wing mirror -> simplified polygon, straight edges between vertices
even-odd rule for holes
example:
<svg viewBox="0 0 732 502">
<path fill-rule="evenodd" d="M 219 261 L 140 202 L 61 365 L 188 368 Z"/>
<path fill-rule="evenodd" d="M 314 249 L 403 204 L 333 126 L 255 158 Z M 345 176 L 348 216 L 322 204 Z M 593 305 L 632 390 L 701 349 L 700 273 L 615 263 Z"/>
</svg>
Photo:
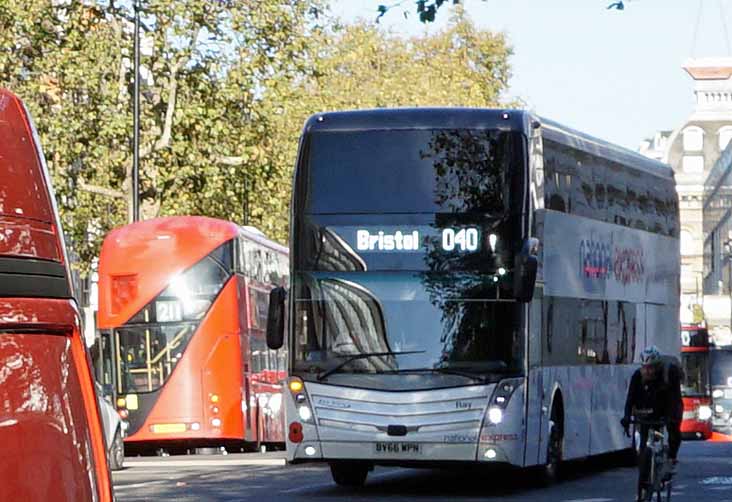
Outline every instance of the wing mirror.
<svg viewBox="0 0 732 502">
<path fill-rule="evenodd" d="M 273 350 L 279 349 L 283 346 L 285 326 L 285 310 L 286 290 L 280 286 L 270 291 L 266 334 L 267 347 Z"/>
<path fill-rule="evenodd" d="M 514 296 L 518 302 L 527 303 L 532 301 L 534 292 L 538 265 L 538 261 L 537 257 L 539 246 L 539 240 L 535 238 L 527 238 L 524 243 L 520 252 L 515 258 L 514 269 Z"/>
</svg>

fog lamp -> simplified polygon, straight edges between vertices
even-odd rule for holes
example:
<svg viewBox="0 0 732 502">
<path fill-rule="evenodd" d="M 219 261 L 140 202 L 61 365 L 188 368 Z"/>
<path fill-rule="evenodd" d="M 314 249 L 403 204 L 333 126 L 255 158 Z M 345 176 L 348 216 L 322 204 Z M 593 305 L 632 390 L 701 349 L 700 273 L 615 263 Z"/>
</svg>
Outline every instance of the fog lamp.
<svg viewBox="0 0 732 502">
<path fill-rule="evenodd" d="M 484 457 L 490 460 L 492 460 L 496 458 L 497 457 L 497 453 L 495 449 L 489 448 L 491 449 L 486 450 L 484 454 Z"/>
<path fill-rule="evenodd" d="M 309 421 L 312 417 L 312 413 L 309 407 L 307 406 L 302 406 L 298 408 L 298 413 L 300 417 L 303 421 Z"/>
<path fill-rule="evenodd" d="M 312 446 L 307 446 L 304 450 L 305 454 L 308 456 L 314 456 L 316 453 L 316 449 Z"/>
<path fill-rule="evenodd" d="M 721 398 L 724 396 L 724 392 L 720 389 L 717 389 L 713 391 L 712 396 L 714 398 Z"/>
<path fill-rule="evenodd" d="M 201 427 L 200 428 L 200 423 L 196 422 L 193 423 L 192 422 L 190 427 L 192 431 L 199 431 Z"/>
<path fill-rule="evenodd" d="M 213 418 L 211 421 L 211 424 L 212 426 L 217 428 L 221 426 L 221 419 L 217 418 Z"/>
</svg>

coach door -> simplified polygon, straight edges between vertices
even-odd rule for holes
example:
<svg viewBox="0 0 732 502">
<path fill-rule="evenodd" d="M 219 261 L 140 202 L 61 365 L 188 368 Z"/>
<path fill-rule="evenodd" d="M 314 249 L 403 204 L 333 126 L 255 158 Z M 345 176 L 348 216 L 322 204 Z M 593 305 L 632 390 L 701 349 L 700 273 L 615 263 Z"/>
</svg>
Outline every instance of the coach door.
<svg viewBox="0 0 732 502">
<path fill-rule="evenodd" d="M 534 465 L 542 461 L 539 454 L 542 442 L 543 430 L 542 403 L 543 397 L 542 347 L 543 327 L 542 317 L 543 291 L 543 284 L 537 283 L 534 298 L 528 306 L 529 312 L 528 317 L 529 321 L 527 343 L 527 352 L 528 371 L 526 401 L 526 428 L 524 465 Z"/>
</svg>

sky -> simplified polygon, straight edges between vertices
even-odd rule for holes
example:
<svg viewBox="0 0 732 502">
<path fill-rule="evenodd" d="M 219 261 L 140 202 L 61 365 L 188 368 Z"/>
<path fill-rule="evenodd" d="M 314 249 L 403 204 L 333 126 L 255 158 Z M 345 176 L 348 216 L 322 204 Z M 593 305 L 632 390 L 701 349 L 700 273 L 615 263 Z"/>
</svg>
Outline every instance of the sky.
<svg viewBox="0 0 732 502">
<path fill-rule="evenodd" d="M 615 0 L 463 0 L 466 10 L 478 27 L 505 32 L 514 51 L 511 61 L 513 73 L 507 98 L 519 97 L 540 115 L 628 148 L 637 149 L 642 140 L 651 136 L 658 130 L 670 130 L 681 126 L 693 110 L 693 81 L 681 67 L 689 57 L 730 56 L 728 32 L 732 32 L 732 0 L 626 0 L 624 11 L 608 10 L 607 6 Z M 450 16 L 445 6 L 439 11 L 435 24 L 425 26 L 417 20 L 413 0 L 405 0 L 402 5 L 391 9 L 379 24 L 406 37 L 442 29 Z M 396 4 L 396 0 L 332 0 L 332 13 L 347 22 L 362 17 L 375 20 L 378 4 Z M 407 20 L 403 15 L 404 11 L 410 12 Z"/>
</svg>

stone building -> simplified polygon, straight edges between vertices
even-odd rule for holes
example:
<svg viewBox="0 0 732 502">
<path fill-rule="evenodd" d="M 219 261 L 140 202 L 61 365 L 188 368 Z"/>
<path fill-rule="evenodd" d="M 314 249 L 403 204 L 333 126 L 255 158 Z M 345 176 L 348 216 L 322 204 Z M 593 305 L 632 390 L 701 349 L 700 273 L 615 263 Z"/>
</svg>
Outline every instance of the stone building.
<svg viewBox="0 0 732 502">
<path fill-rule="evenodd" d="M 675 172 L 680 205 L 681 225 L 681 321 L 688 323 L 702 320 L 702 311 L 708 323 L 723 323 L 729 325 L 729 305 L 719 305 L 718 298 L 705 298 L 705 292 L 717 297 L 720 292 L 705 288 L 704 267 L 704 240 L 703 217 L 704 184 L 714 165 L 732 137 L 732 58 L 704 58 L 688 60 L 683 67 L 693 80 L 695 103 L 694 110 L 684 123 L 670 133 L 662 131 L 641 144 L 640 152 L 663 161 L 671 165 Z"/>
</svg>

